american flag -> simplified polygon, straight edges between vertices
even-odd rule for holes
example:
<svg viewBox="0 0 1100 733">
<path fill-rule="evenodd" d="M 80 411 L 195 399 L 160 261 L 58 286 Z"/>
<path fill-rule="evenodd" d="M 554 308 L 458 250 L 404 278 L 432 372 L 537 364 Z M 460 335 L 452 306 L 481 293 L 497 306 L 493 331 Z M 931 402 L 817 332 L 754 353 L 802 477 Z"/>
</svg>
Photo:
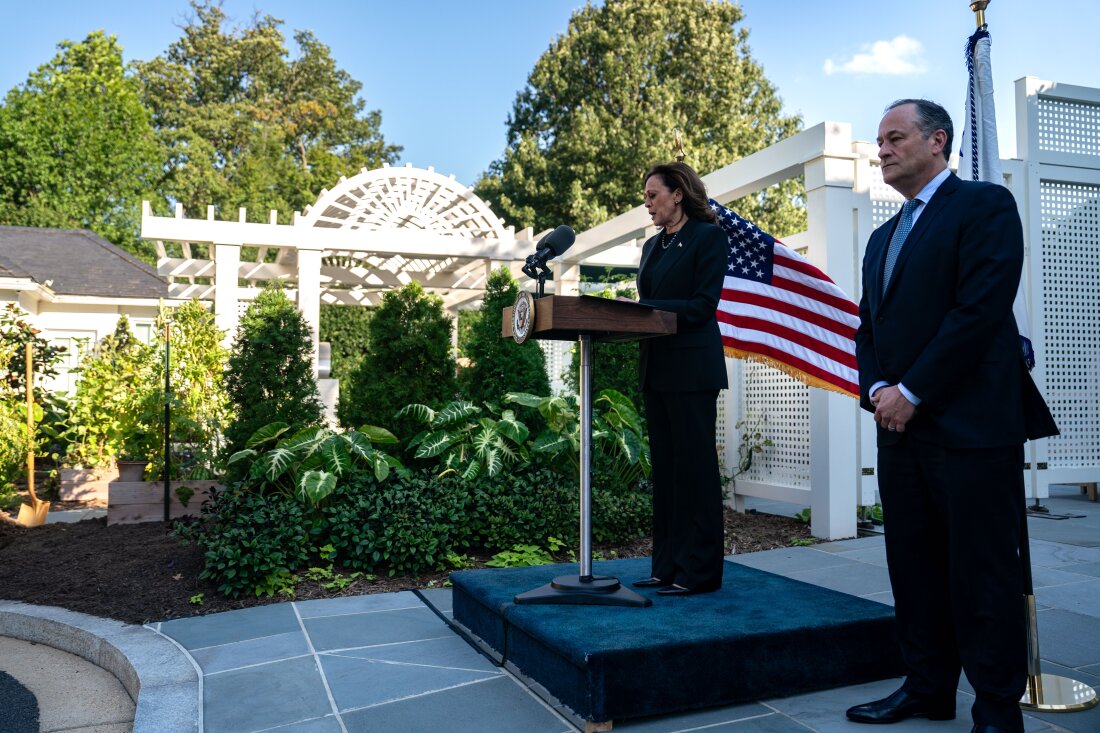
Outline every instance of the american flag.
<svg viewBox="0 0 1100 733">
<path fill-rule="evenodd" d="M 729 240 L 728 265 L 717 313 L 725 351 L 728 356 L 764 362 L 809 385 L 831 390 L 857 398 L 859 393 L 854 337 L 859 322 L 858 307 L 829 277 L 786 246 L 729 209 L 711 199 L 710 204 Z"/>
</svg>

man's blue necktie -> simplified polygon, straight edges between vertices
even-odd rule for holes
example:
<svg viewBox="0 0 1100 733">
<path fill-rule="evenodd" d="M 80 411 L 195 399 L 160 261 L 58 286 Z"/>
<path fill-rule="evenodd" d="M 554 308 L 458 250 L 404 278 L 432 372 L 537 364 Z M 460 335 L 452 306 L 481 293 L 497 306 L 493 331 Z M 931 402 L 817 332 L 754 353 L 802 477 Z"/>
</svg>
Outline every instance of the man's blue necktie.
<svg viewBox="0 0 1100 733">
<path fill-rule="evenodd" d="M 922 201 L 915 198 L 905 202 L 902 208 L 900 219 L 889 244 L 884 271 L 882 288 L 884 294 L 886 291 L 896 262 L 903 244 L 913 226 L 913 212 Z"/>
</svg>

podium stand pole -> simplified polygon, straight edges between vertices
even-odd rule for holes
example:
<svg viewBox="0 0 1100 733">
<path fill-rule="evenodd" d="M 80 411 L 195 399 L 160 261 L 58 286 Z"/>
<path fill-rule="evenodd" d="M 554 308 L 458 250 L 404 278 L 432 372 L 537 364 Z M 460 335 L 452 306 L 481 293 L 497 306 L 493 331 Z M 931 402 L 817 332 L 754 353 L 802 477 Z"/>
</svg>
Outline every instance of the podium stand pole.
<svg viewBox="0 0 1100 733">
<path fill-rule="evenodd" d="M 582 334 L 578 337 L 579 367 L 579 401 L 580 439 L 579 454 L 580 464 L 579 487 L 580 494 L 579 517 L 579 549 L 580 579 L 592 578 L 591 515 L 591 441 L 592 395 L 591 385 L 592 367 L 591 361 L 592 351 L 591 335 Z"/>
<path fill-rule="evenodd" d="M 647 607 L 651 605 L 651 600 L 622 586 L 615 577 L 592 575 L 591 518 L 591 499 L 592 339 L 590 334 L 582 333 L 578 337 L 578 345 L 580 366 L 579 377 L 580 462 L 579 481 L 580 492 L 579 517 L 580 549 L 579 560 L 580 574 L 557 576 L 551 583 L 514 596 L 515 604 L 557 604 Z"/>
</svg>

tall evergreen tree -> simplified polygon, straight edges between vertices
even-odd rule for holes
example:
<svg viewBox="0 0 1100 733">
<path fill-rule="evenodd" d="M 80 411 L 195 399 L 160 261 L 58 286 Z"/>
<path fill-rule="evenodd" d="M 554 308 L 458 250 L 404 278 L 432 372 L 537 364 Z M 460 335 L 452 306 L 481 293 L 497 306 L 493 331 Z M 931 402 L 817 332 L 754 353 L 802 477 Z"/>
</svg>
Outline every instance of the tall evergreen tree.
<svg viewBox="0 0 1100 733">
<path fill-rule="evenodd" d="M 781 100 L 749 52 L 741 7 L 726 0 L 606 0 L 601 4 L 588 4 L 572 16 L 567 33 L 557 38 L 536 64 L 515 101 L 508 123 L 508 145 L 503 158 L 493 163 L 477 185 L 477 192 L 511 223 L 541 230 L 565 223 L 581 231 L 641 204 L 642 176 L 651 165 L 672 160 L 673 129 L 681 129 L 690 164 L 703 175 L 795 133 L 801 127 L 801 118 L 781 116 Z M 790 180 L 762 194 L 731 203 L 732 208 L 780 237 L 805 227 L 805 213 L 797 204 L 802 185 Z"/>
<path fill-rule="evenodd" d="M 411 402 L 437 407 L 454 398 L 456 393 L 456 365 L 451 346 L 451 319 L 444 313 L 442 299 L 426 293 L 415 280 L 399 290 L 387 292 L 371 318 L 368 349 L 346 388 L 342 388 L 339 409 L 340 422 L 347 427 L 374 425 L 389 429 L 404 441 L 420 430 L 419 424 L 410 418 L 399 420 L 394 415 Z"/>
<path fill-rule="evenodd" d="M 263 290 L 249 306 L 239 324 L 233 349 L 228 359 L 225 384 L 235 415 L 225 432 L 227 452 L 231 453 L 241 449 L 256 430 L 265 425 L 277 421 L 300 427 L 318 424 L 322 421 L 322 407 L 312 369 L 312 344 L 310 330 L 302 315 L 281 289 L 268 288 Z"/>
<path fill-rule="evenodd" d="M 544 353 L 537 343 L 516 344 L 514 340 L 501 338 L 501 311 L 514 303 L 519 289 L 509 270 L 502 266 L 489 275 L 481 308 L 471 327 L 464 351 L 472 364 L 460 374 L 460 384 L 463 394 L 477 405 L 483 402 L 500 403 L 502 396 L 509 391 L 525 392 L 543 396 L 549 395 L 550 386 L 546 368 Z"/>
<path fill-rule="evenodd" d="M 151 258 L 151 247 L 140 240 L 140 203 L 155 186 L 162 166 L 149 114 L 140 100 L 140 84 L 123 64 L 122 51 L 115 38 L 97 30 L 80 43 L 65 41 L 59 44 L 57 56 L 31 73 L 26 82 L 8 92 L 0 106 L 0 224 L 23 226 L 89 229 L 137 255 Z"/>
</svg>

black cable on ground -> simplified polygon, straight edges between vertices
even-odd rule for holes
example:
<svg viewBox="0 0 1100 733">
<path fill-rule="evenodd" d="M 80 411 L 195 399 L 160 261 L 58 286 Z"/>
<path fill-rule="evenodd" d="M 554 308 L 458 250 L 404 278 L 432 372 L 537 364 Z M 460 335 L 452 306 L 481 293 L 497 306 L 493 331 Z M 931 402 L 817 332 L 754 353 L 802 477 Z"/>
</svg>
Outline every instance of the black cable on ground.
<svg viewBox="0 0 1100 733">
<path fill-rule="evenodd" d="M 443 613 L 418 589 L 413 588 L 409 590 L 413 593 L 430 609 L 455 633 L 480 654 L 496 667 L 503 667 L 507 657 L 506 653 L 502 655 L 501 661 L 496 660 L 477 643 L 471 634 L 448 617 Z"/>
</svg>

